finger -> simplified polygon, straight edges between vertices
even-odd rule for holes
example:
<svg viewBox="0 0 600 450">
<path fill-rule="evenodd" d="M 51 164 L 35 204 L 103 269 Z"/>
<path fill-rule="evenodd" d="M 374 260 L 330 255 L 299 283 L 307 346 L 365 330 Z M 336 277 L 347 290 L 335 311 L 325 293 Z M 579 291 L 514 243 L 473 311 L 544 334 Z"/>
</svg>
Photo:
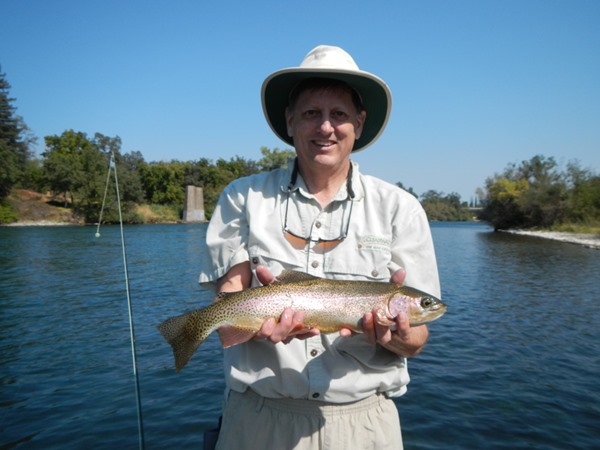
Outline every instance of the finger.
<svg viewBox="0 0 600 450">
<path fill-rule="evenodd" d="M 302 340 L 307 339 L 311 337 L 316 336 L 320 334 L 320 330 L 316 328 L 311 328 L 304 332 L 296 335 L 291 338 L 290 337 L 290 341 L 293 338 Z"/>
<path fill-rule="evenodd" d="M 342 337 L 349 337 L 353 335 L 354 333 L 353 331 L 348 328 L 341 328 L 339 331 L 339 335 Z"/>
<path fill-rule="evenodd" d="M 290 308 L 286 308 L 281 315 L 278 322 L 275 327 L 270 337 L 270 340 L 275 343 L 280 342 L 287 338 L 289 334 L 293 327 L 292 322 L 294 314 Z"/>
<path fill-rule="evenodd" d="M 295 339 L 304 340 L 314 336 L 316 336 L 320 334 L 320 330 L 316 328 L 302 328 L 304 329 L 294 334 L 290 334 L 287 338 L 282 341 L 283 343 L 287 344 L 293 340 Z"/>
<path fill-rule="evenodd" d="M 292 321 L 291 328 L 288 333 L 287 337 L 282 341 L 286 344 L 290 342 L 295 338 L 301 339 L 305 339 L 314 335 L 319 333 L 320 330 L 312 329 L 308 326 L 304 324 L 304 315 L 302 311 L 295 311 L 292 317 Z"/>
<path fill-rule="evenodd" d="M 276 321 L 275 318 L 270 318 L 263 322 L 263 323 L 255 338 L 261 340 L 267 339 L 272 335 L 276 325 Z"/>
<path fill-rule="evenodd" d="M 378 323 L 375 323 L 375 332 L 376 340 L 379 344 L 384 345 L 390 342 L 392 338 L 392 332 L 388 326 L 382 325 Z"/>
<path fill-rule="evenodd" d="M 268 285 L 277 282 L 276 278 L 270 271 L 267 267 L 262 265 L 258 265 L 256 268 L 256 275 L 259 281 L 262 285 Z"/>
<path fill-rule="evenodd" d="M 362 325 L 363 331 L 369 343 L 373 344 L 376 342 L 375 325 L 375 315 L 372 313 L 365 313 L 362 319 Z"/>
<path fill-rule="evenodd" d="M 383 312 L 377 308 L 372 311 L 373 319 L 373 337 L 376 342 L 382 345 L 389 343 L 392 339 L 392 330 L 390 326 L 392 324 L 394 329 L 397 325 L 393 322 L 388 323 L 390 324 L 382 323 L 378 319 Z M 385 320 L 385 317 L 381 318 Z"/>
<path fill-rule="evenodd" d="M 399 268 L 393 273 L 391 278 L 390 281 L 392 283 L 399 284 L 403 284 L 406 277 L 406 270 L 403 268 Z"/>
<path fill-rule="evenodd" d="M 304 315 L 302 311 L 295 311 L 292 316 L 291 327 L 289 331 L 288 335 L 292 336 L 304 332 L 309 331 L 310 327 L 304 325 Z"/>
<path fill-rule="evenodd" d="M 396 332 L 401 338 L 406 339 L 410 331 L 410 324 L 408 316 L 405 312 L 400 312 L 396 318 L 396 323 L 397 327 Z"/>
</svg>

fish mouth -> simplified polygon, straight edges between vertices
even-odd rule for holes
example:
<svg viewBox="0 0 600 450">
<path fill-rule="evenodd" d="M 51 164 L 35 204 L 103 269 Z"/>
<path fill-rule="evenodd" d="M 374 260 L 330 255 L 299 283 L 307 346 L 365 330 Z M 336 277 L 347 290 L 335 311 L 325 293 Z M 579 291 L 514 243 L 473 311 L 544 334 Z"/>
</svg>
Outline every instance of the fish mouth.
<svg viewBox="0 0 600 450">
<path fill-rule="evenodd" d="M 439 304 L 429 310 L 429 314 L 425 315 L 426 322 L 432 322 L 438 319 L 444 315 L 447 311 L 447 306 L 444 304 Z"/>
</svg>

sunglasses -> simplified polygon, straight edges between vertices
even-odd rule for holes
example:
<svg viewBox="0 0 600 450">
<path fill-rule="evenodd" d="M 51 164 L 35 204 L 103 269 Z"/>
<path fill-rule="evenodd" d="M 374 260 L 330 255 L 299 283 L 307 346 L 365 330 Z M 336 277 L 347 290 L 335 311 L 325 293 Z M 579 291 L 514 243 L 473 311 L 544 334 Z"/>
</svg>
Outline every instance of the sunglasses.
<svg viewBox="0 0 600 450">
<path fill-rule="evenodd" d="M 297 180 L 298 172 L 297 158 L 294 163 L 294 167 L 290 182 L 288 185 L 284 221 L 282 231 L 290 243 L 296 248 L 302 248 L 310 242 L 314 240 L 309 237 L 305 237 L 290 230 L 288 226 L 288 216 L 290 197 Z M 352 164 L 350 164 L 348 176 L 346 183 L 347 191 L 350 198 L 350 208 L 346 217 L 346 208 L 343 209 L 342 225 L 346 221 L 345 226 L 342 226 L 339 237 L 330 239 L 325 239 L 319 238 L 316 244 L 327 248 L 332 247 L 340 243 L 346 238 L 348 234 L 353 207 L 355 195 L 351 185 L 352 171 Z"/>
</svg>

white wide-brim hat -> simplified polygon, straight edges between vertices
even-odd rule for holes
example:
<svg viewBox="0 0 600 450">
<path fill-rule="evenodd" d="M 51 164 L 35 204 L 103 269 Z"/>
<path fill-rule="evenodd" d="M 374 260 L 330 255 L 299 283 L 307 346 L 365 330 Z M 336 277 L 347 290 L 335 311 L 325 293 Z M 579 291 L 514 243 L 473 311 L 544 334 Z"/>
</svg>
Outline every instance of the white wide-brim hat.
<svg viewBox="0 0 600 450">
<path fill-rule="evenodd" d="M 363 106 L 367 114 L 361 137 L 355 141 L 353 152 L 365 149 L 370 145 L 381 135 L 388 121 L 392 104 L 391 92 L 385 82 L 373 74 L 360 70 L 351 56 L 340 47 L 322 45 L 315 48 L 308 53 L 299 66 L 280 70 L 273 73 L 263 82 L 261 93 L 263 111 L 269 125 L 276 135 L 285 142 L 293 146 L 293 139 L 288 135 L 285 114 L 285 110 L 288 105 L 290 92 L 298 83 L 306 79 L 315 77 L 336 79 L 345 82 L 358 93 L 362 100 Z"/>
</svg>

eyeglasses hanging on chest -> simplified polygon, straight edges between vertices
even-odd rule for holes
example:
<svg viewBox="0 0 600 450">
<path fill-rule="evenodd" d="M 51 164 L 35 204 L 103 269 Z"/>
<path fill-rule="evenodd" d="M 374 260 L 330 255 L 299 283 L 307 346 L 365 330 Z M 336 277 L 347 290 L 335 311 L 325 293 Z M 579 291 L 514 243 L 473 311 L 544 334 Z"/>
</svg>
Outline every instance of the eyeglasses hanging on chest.
<svg viewBox="0 0 600 450">
<path fill-rule="evenodd" d="M 298 165 L 297 160 L 295 160 L 291 178 L 287 188 L 284 218 L 282 230 L 287 240 L 296 248 L 302 248 L 312 241 L 325 249 L 333 247 L 340 243 L 347 237 L 349 229 L 355 195 L 352 186 L 352 163 L 350 166 L 346 183 L 347 192 L 350 202 L 349 207 L 343 207 L 337 208 L 341 211 L 342 217 L 340 231 L 338 236 L 334 238 L 325 238 L 319 237 L 315 239 L 310 236 L 305 236 L 299 233 L 292 231 L 288 225 L 288 218 L 290 199 L 298 177 Z"/>
</svg>

